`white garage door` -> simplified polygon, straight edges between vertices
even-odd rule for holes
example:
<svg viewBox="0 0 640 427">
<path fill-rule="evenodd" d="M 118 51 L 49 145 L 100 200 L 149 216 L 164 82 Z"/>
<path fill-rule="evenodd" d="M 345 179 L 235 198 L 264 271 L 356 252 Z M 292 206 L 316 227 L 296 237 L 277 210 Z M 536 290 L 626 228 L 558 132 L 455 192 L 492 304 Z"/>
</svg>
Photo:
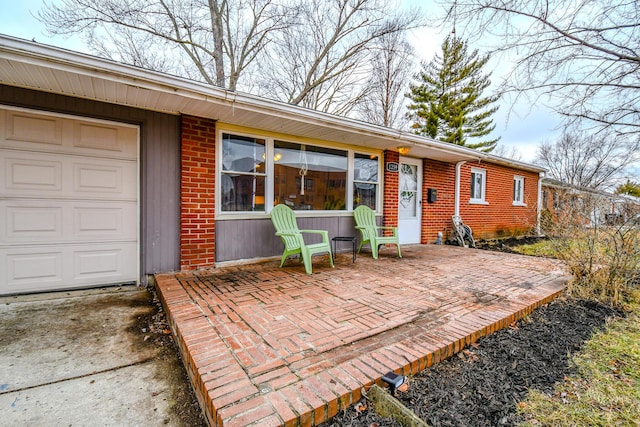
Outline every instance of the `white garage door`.
<svg viewBox="0 0 640 427">
<path fill-rule="evenodd" d="M 0 294 L 8 294 L 65 289 L 138 281 L 138 128 L 133 126 L 9 108 L 0 105 Z"/>
</svg>

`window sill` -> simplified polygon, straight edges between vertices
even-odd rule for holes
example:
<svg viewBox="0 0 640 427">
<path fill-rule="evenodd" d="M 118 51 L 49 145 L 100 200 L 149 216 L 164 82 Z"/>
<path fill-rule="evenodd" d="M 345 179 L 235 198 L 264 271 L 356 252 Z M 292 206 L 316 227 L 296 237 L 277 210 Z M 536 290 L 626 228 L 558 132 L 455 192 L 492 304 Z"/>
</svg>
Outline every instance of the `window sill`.
<svg viewBox="0 0 640 427">
<path fill-rule="evenodd" d="M 482 205 L 489 205 L 489 203 L 487 201 L 479 199 L 470 199 L 469 202 L 469 204 Z"/>
<path fill-rule="evenodd" d="M 255 212 L 232 212 L 226 211 L 224 212 L 218 212 L 215 219 L 216 221 L 235 220 L 269 219 L 271 214 L 263 211 Z M 294 211 L 297 217 L 353 217 L 353 211 L 342 210 L 328 211 L 297 210 L 296 210 Z M 381 213 L 376 212 L 377 217 L 381 215 Z"/>
<path fill-rule="evenodd" d="M 515 202 L 515 200 L 512 204 L 513 206 L 526 207 L 527 207 L 527 204 L 525 203 L 519 202 Z"/>
</svg>

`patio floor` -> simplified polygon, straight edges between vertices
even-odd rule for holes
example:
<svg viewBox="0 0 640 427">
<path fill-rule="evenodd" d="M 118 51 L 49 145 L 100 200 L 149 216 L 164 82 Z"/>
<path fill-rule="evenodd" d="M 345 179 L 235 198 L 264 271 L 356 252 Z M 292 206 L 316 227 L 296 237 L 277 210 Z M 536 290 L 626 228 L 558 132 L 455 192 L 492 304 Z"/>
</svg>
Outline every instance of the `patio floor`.
<svg viewBox="0 0 640 427">
<path fill-rule="evenodd" d="M 314 257 L 313 275 L 306 275 L 303 266 L 292 258 L 280 269 L 277 261 L 248 265 L 156 275 L 156 284 L 189 376 L 210 424 L 222 426 L 272 425 L 307 426 L 322 423 L 361 398 L 362 392 L 390 371 L 406 375 L 414 374 L 461 350 L 464 346 L 514 322 L 555 297 L 563 290 L 568 277 L 560 265 L 552 260 L 441 245 L 418 245 L 402 247 L 403 259 L 395 257 L 395 248 L 382 248 L 379 260 L 372 260 L 370 253 L 359 254 L 354 264 L 350 252 L 338 254 L 335 268 L 331 270 L 326 257 Z"/>
</svg>

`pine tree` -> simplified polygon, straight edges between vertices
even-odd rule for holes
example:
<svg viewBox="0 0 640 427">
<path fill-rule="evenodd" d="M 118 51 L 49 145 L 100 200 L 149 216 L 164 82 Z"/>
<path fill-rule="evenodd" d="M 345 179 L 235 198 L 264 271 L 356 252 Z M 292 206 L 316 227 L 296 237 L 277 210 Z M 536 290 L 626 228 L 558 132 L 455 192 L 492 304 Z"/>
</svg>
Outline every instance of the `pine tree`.
<svg viewBox="0 0 640 427">
<path fill-rule="evenodd" d="M 482 92 L 490 86 L 490 74 L 483 74 L 482 69 L 487 62 L 490 56 L 480 57 L 477 49 L 469 54 L 466 42 L 458 38 L 454 34 L 447 37 L 442 46 L 442 55 L 437 54 L 431 62 L 422 64 L 422 69 L 415 77 L 417 84 L 411 85 L 408 96 L 412 102 L 408 107 L 410 111 L 408 115 L 413 122 L 412 127 L 417 134 L 487 152 L 494 149 L 499 138 L 477 142 L 469 142 L 469 138 L 483 138 L 496 128 L 491 117 L 499 108 L 495 103 L 499 96 L 482 97 Z"/>
<path fill-rule="evenodd" d="M 627 179 L 626 183 L 622 184 L 617 187 L 615 192 L 618 194 L 624 194 L 636 197 L 640 197 L 640 183 L 631 181 Z"/>
</svg>

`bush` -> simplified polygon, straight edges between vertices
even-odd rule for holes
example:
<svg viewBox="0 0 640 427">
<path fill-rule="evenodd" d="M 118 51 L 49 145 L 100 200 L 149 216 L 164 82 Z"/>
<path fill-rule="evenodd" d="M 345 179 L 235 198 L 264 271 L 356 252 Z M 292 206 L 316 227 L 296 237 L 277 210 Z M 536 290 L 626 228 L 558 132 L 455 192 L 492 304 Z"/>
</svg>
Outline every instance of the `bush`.
<svg viewBox="0 0 640 427">
<path fill-rule="evenodd" d="M 582 298 L 593 298 L 609 304 L 620 305 L 633 299 L 640 280 L 640 228 L 631 220 L 616 222 L 607 224 L 598 217 L 600 199 L 592 196 L 579 199 L 563 205 L 562 215 L 557 215 L 552 227 L 554 249 L 558 258 L 564 261 L 571 271 L 573 278 L 568 289 L 570 293 Z"/>
</svg>

